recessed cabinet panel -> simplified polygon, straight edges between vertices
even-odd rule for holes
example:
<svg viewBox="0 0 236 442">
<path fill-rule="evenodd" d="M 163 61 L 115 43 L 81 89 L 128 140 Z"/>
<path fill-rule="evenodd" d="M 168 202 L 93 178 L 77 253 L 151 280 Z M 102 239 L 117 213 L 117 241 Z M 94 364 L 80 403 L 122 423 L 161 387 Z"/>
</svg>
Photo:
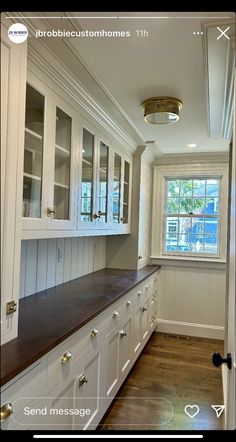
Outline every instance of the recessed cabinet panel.
<svg viewBox="0 0 236 442">
<path fill-rule="evenodd" d="M 80 216 L 82 222 L 92 222 L 93 218 L 93 205 L 94 183 L 94 147 L 95 139 L 94 135 L 87 130 L 88 129 L 83 128 L 82 154 L 82 172 L 81 195 L 81 212 Z"/>
<path fill-rule="evenodd" d="M 31 85 L 27 84 L 26 93 L 26 104 L 25 127 L 24 161 L 23 184 L 23 195 L 22 216 L 26 218 L 41 218 L 42 190 L 42 181 L 43 177 L 42 172 L 43 168 L 44 120 L 45 97 L 35 89 Z"/>
</svg>

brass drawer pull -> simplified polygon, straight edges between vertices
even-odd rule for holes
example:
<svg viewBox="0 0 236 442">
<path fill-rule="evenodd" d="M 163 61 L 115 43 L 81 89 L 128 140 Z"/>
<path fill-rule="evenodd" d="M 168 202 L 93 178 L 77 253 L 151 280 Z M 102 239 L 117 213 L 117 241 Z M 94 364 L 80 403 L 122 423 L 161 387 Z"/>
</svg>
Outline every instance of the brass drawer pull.
<svg viewBox="0 0 236 442">
<path fill-rule="evenodd" d="M 153 294 L 152 299 L 154 301 L 158 300 L 157 299 L 157 296 L 154 296 Z"/>
<path fill-rule="evenodd" d="M 12 416 L 13 411 L 13 407 L 11 403 L 6 403 L 8 404 L 5 404 L 1 407 L 0 412 L 0 422 L 2 422 L 9 418 L 10 416 L 11 414 Z"/>
<path fill-rule="evenodd" d="M 149 289 L 149 285 L 148 284 L 144 287 L 147 289 Z"/>
<path fill-rule="evenodd" d="M 120 330 L 120 336 L 121 338 L 127 336 L 127 334 L 124 330 Z"/>
<path fill-rule="evenodd" d="M 154 282 L 157 282 L 157 277 L 154 277 Z"/>
<path fill-rule="evenodd" d="M 90 334 L 91 338 L 92 338 L 96 337 L 99 333 L 97 329 L 96 328 L 92 329 L 92 330 Z"/>
<path fill-rule="evenodd" d="M 84 383 L 88 383 L 88 379 L 87 379 L 85 374 L 83 373 L 79 376 L 78 381 L 79 379 L 79 387 L 81 387 Z"/>
<path fill-rule="evenodd" d="M 62 357 L 61 360 L 61 364 L 65 364 L 68 363 L 73 356 L 71 352 L 70 351 L 66 351 Z"/>
<path fill-rule="evenodd" d="M 152 322 L 155 322 L 156 320 L 155 316 L 152 317 Z"/>
<path fill-rule="evenodd" d="M 138 294 L 139 297 L 142 293 L 141 291 L 138 291 L 137 295 Z"/>
<path fill-rule="evenodd" d="M 130 300 L 127 300 L 127 306 L 130 306 L 132 303 Z"/>
<path fill-rule="evenodd" d="M 120 314 L 116 311 L 114 311 L 112 316 L 114 317 L 112 318 L 117 318 L 119 315 Z"/>
<path fill-rule="evenodd" d="M 142 312 L 148 311 L 147 310 L 147 308 L 146 307 L 142 307 Z"/>
</svg>

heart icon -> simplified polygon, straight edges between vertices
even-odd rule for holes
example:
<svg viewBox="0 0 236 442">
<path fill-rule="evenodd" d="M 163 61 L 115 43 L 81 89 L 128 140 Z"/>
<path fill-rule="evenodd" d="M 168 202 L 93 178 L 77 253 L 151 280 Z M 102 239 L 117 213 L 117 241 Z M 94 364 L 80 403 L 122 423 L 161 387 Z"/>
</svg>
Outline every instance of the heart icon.
<svg viewBox="0 0 236 442">
<path fill-rule="evenodd" d="M 190 404 L 186 405 L 184 410 L 187 415 L 191 418 L 193 418 L 199 413 L 199 409 L 198 405 L 188 405 Z"/>
</svg>

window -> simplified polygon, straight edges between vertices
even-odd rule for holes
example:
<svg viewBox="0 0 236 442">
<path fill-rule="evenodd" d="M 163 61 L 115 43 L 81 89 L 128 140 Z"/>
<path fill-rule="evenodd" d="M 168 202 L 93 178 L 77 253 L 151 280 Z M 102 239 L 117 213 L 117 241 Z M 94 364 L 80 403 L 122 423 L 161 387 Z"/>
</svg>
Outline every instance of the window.
<svg viewBox="0 0 236 442">
<path fill-rule="evenodd" d="M 194 255 L 219 256 L 219 205 L 221 177 L 208 178 L 190 177 L 177 178 L 165 177 L 165 194 L 163 224 L 163 254 Z"/>
</svg>

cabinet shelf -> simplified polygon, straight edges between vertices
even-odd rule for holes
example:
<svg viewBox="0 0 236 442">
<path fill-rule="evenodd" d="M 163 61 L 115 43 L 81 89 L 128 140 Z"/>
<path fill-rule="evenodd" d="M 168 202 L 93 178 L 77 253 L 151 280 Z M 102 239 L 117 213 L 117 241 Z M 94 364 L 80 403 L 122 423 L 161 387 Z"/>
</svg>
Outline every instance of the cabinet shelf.
<svg viewBox="0 0 236 442">
<path fill-rule="evenodd" d="M 38 134 L 37 132 L 33 131 L 30 129 L 26 127 L 25 128 L 25 132 L 30 135 L 41 140 L 43 139 L 42 135 Z"/>
<path fill-rule="evenodd" d="M 69 186 L 67 185 L 56 182 L 54 182 L 54 186 L 66 189 L 69 189 Z"/>
<path fill-rule="evenodd" d="M 24 172 L 23 175 L 23 176 L 34 180 L 41 181 L 41 177 L 34 175 Z"/>
<path fill-rule="evenodd" d="M 55 147 L 57 151 L 57 155 L 58 154 L 63 157 L 69 157 L 70 155 L 70 151 L 57 144 L 56 143 Z"/>
</svg>

